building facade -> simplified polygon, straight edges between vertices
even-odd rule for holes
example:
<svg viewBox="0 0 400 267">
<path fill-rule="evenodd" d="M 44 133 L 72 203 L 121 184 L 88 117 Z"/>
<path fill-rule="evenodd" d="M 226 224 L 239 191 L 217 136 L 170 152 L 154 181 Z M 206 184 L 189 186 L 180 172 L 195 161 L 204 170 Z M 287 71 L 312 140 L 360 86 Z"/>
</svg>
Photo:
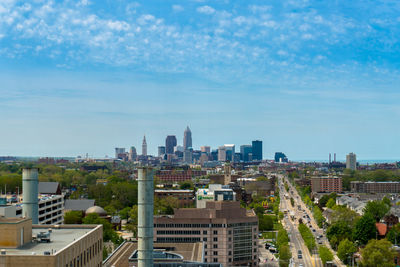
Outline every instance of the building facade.
<svg viewBox="0 0 400 267">
<path fill-rule="evenodd" d="M 147 145 L 146 138 L 144 135 L 142 145 L 142 156 L 147 156 Z"/>
<path fill-rule="evenodd" d="M 346 169 L 356 170 L 356 165 L 357 163 L 356 158 L 356 154 L 352 153 L 351 153 L 347 155 L 346 156 Z"/>
<path fill-rule="evenodd" d="M 189 207 L 194 206 L 195 200 L 195 195 L 193 190 L 155 190 L 154 196 L 160 199 L 164 199 L 170 197 L 177 199 L 179 207 Z"/>
<path fill-rule="evenodd" d="M 184 150 L 189 150 L 187 149 L 192 148 L 192 134 L 190 129 L 187 125 L 186 131 L 185 129 L 184 134 L 183 144 Z"/>
<path fill-rule="evenodd" d="M 315 177 L 311 178 L 311 186 L 312 192 L 318 192 L 323 193 L 321 192 L 331 193 L 333 192 L 340 193 L 343 191 L 342 188 L 342 178 L 340 177 Z"/>
<path fill-rule="evenodd" d="M 258 140 L 254 140 L 256 141 L 252 141 L 252 159 L 255 160 L 261 160 L 263 159 L 262 146 L 262 141 Z"/>
<path fill-rule="evenodd" d="M 240 148 L 241 160 L 245 162 L 251 161 L 251 159 L 249 157 L 250 154 L 252 154 L 252 145 L 241 145 Z"/>
<path fill-rule="evenodd" d="M 206 203 L 210 201 L 235 201 L 236 199 L 236 194 L 232 189 L 227 186 L 224 186 L 220 184 L 210 184 L 208 189 L 198 189 L 196 193 L 196 208 L 206 208 Z"/>
<path fill-rule="evenodd" d="M 204 242 L 204 262 L 217 262 L 225 266 L 258 266 L 258 219 L 254 212 L 241 208 L 239 202 L 227 202 L 219 201 L 217 202 L 207 202 L 206 208 L 202 209 L 177 209 L 174 216 L 159 216 L 154 218 L 154 236 L 156 242 L 169 243 L 183 243 Z"/>
<path fill-rule="evenodd" d="M 176 136 L 172 135 L 169 135 L 168 137 L 167 135 L 165 147 L 166 149 L 166 154 L 173 154 L 174 152 L 174 147 L 177 146 L 177 141 Z"/>
<path fill-rule="evenodd" d="M 385 182 L 375 182 L 371 181 L 367 182 L 356 181 L 352 181 L 350 184 L 352 193 L 353 192 L 360 193 L 371 193 L 378 194 L 383 193 L 381 194 L 392 193 L 400 193 L 400 182 L 389 181 Z"/>
</svg>

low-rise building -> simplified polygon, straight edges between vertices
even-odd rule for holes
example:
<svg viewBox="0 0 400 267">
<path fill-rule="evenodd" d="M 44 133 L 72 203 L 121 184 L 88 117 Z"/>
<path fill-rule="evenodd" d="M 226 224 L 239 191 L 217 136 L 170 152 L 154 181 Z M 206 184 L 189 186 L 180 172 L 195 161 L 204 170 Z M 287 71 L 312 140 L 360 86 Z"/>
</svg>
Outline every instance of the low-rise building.
<svg viewBox="0 0 400 267">
<path fill-rule="evenodd" d="M 46 266 L 53 267 L 76 266 L 101 267 L 103 258 L 102 225 L 32 225 L 32 220 L 23 218 L 8 218 L 0 217 L 0 266 L 22 266 L 39 267 Z"/>
<path fill-rule="evenodd" d="M 383 182 L 378 182 L 370 181 L 366 182 L 356 181 L 352 181 L 350 184 L 352 193 L 353 192 L 362 193 L 373 193 L 377 194 L 396 193 L 400 193 L 400 182 L 389 181 Z"/>
<path fill-rule="evenodd" d="M 156 216 L 154 219 L 154 234 L 155 242 L 166 243 L 183 243 L 204 242 L 204 262 L 216 262 L 220 263 L 224 266 L 258 266 L 258 219 L 254 211 L 241 208 L 239 202 L 212 201 L 206 203 L 206 207 L 202 209 L 193 208 L 181 209 L 176 209 L 174 216 Z"/>
<path fill-rule="evenodd" d="M 235 201 L 236 199 L 236 193 L 228 186 L 223 185 L 219 184 L 210 184 L 208 189 L 198 189 L 196 193 L 196 207 L 199 208 L 205 208 L 206 206 L 206 202 L 213 201 Z"/>
</svg>

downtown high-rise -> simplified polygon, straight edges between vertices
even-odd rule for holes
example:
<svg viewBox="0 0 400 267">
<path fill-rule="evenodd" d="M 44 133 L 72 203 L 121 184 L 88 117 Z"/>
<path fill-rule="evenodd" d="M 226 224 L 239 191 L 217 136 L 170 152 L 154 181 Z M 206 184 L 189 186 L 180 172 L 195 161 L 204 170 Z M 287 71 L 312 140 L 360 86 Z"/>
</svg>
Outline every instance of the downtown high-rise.
<svg viewBox="0 0 400 267">
<path fill-rule="evenodd" d="M 166 140 L 165 149 L 165 153 L 168 154 L 173 154 L 174 152 L 174 148 L 177 144 L 177 140 L 175 135 L 171 135 L 167 136 Z"/>
<path fill-rule="evenodd" d="M 262 152 L 262 141 L 258 140 L 254 140 L 256 141 L 252 141 L 252 159 L 255 160 L 262 160 L 263 157 Z"/>
<path fill-rule="evenodd" d="M 184 150 L 189 150 L 187 149 L 192 148 L 192 134 L 190 129 L 187 125 L 186 131 L 185 129 L 184 134 L 183 144 Z"/>
</svg>

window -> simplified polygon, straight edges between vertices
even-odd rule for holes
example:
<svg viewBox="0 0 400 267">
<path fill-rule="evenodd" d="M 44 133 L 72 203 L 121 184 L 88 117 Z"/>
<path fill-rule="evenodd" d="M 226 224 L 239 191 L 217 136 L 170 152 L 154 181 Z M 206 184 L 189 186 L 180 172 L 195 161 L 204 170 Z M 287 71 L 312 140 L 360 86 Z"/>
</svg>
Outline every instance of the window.
<svg viewBox="0 0 400 267">
<path fill-rule="evenodd" d="M 207 249 L 207 244 L 205 244 L 204 248 Z"/>
<path fill-rule="evenodd" d="M 203 231 L 203 234 L 206 235 L 207 235 L 207 231 Z"/>
<path fill-rule="evenodd" d="M 207 262 L 207 258 L 206 259 L 205 257 L 204 262 Z"/>
<path fill-rule="evenodd" d="M 214 236 L 213 241 L 217 242 L 219 240 L 217 239 L 219 238 L 215 237 Z"/>
<path fill-rule="evenodd" d="M 232 239 L 230 236 L 228 239 L 229 242 L 233 240 Z"/>
<path fill-rule="evenodd" d="M 213 258 L 213 262 L 218 262 L 218 259 L 217 258 Z"/>
<path fill-rule="evenodd" d="M 232 234 L 232 231 L 230 230 L 229 229 L 228 234 Z"/>
<path fill-rule="evenodd" d="M 254 250 L 255 254 L 257 251 L 257 249 L 255 247 Z"/>
<path fill-rule="evenodd" d="M 229 258 L 228 261 L 231 262 L 232 262 L 232 258 Z"/>
<path fill-rule="evenodd" d="M 232 251 L 230 251 L 229 250 L 228 255 L 232 255 Z"/>
<path fill-rule="evenodd" d="M 218 234 L 218 231 L 213 231 L 213 234 L 216 235 Z"/>
<path fill-rule="evenodd" d="M 207 238 L 205 237 L 204 236 L 203 241 L 207 241 Z"/>
<path fill-rule="evenodd" d="M 208 255 L 208 253 L 209 252 L 205 251 L 205 255 Z"/>
<path fill-rule="evenodd" d="M 215 244 L 214 243 L 213 248 L 218 248 L 218 246 L 219 245 Z"/>
<path fill-rule="evenodd" d="M 218 251 L 213 251 L 213 255 L 218 255 Z"/>
</svg>

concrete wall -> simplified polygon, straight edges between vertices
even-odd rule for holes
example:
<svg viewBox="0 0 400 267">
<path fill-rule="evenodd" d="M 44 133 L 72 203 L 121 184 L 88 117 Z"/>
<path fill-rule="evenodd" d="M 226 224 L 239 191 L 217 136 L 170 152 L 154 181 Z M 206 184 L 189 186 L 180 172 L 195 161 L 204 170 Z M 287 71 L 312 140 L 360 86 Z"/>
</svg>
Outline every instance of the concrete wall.
<svg viewBox="0 0 400 267">
<path fill-rule="evenodd" d="M 30 242 L 32 239 L 32 222 L 30 218 L 25 220 L 21 220 L 14 222 L 4 222 L 0 223 L 0 248 L 17 248 L 21 246 L 26 243 Z M 23 240 L 21 240 L 21 233 L 23 230 Z"/>
</svg>

